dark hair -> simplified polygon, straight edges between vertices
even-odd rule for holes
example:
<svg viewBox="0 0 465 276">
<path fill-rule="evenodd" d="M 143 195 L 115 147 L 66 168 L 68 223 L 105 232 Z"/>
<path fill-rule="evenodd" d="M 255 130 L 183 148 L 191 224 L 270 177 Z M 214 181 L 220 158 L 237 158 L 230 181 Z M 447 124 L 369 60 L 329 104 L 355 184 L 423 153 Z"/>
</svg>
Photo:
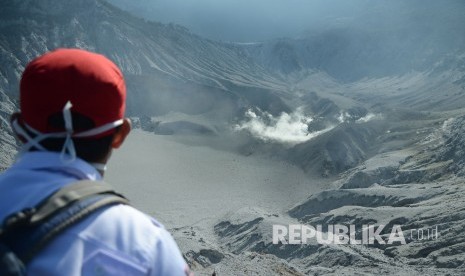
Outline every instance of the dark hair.
<svg viewBox="0 0 465 276">
<path fill-rule="evenodd" d="M 73 138 L 73 142 L 76 150 L 76 156 L 88 162 L 99 162 L 107 156 L 111 148 L 111 145 L 115 131 L 112 133 L 99 138 Z M 73 129 L 78 132 L 87 130 L 95 127 L 95 123 L 89 118 L 81 114 L 72 111 L 72 119 Z M 65 142 L 65 138 L 48 138 L 41 141 L 40 144 L 45 148 L 50 151 L 60 152 L 62 149 Z M 48 123 L 53 129 L 57 129 L 57 131 L 62 131 L 65 129 L 63 116 L 62 112 L 51 115 L 48 119 Z M 38 150 L 34 147 L 31 147 L 31 151 Z"/>
</svg>

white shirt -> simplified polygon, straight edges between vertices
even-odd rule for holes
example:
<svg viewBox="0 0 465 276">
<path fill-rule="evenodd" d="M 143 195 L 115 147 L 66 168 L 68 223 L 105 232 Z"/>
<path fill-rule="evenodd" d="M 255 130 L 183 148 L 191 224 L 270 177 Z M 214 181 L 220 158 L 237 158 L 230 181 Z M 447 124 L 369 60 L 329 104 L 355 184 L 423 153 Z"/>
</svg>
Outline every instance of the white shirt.
<svg viewBox="0 0 465 276">
<path fill-rule="evenodd" d="M 87 218 L 66 230 L 57 237 L 30 262 L 27 268 L 28 275 L 174 275 L 188 275 L 188 268 L 174 240 L 161 224 L 152 218 L 130 206 L 124 205 L 115 205 L 95 212 Z M 70 163 L 63 163 L 60 158 L 60 154 L 52 152 L 29 152 L 22 155 L 12 167 L 0 175 L 0 223 L 8 215 L 36 205 L 43 199 L 62 187 L 83 179 L 100 180 L 101 176 L 97 170 L 80 158 Z"/>
</svg>

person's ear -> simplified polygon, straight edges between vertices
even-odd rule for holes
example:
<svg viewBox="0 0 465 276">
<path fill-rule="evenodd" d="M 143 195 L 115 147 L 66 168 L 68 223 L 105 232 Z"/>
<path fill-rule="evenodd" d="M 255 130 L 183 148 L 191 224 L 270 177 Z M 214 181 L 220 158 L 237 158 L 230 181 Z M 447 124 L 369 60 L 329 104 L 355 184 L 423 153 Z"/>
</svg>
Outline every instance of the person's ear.
<svg viewBox="0 0 465 276">
<path fill-rule="evenodd" d="M 22 136 L 17 133 L 15 128 L 12 126 L 14 121 L 18 121 L 18 124 L 21 116 L 21 114 L 20 112 L 16 112 L 11 115 L 10 120 L 11 129 L 12 129 L 15 135 L 21 142 L 25 143 L 26 140 Z"/>
<path fill-rule="evenodd" d="M 118 131 L 114 134 L 113 140 L 111 146 L 116 149 L 120 147 L 123 143 L 125 140 L 125 139 L 130 132 L 131 130 L 131 123 L 129 119 L 127 118 L 125 118 L 122 125 L 120 126 Z"/>
</svg>

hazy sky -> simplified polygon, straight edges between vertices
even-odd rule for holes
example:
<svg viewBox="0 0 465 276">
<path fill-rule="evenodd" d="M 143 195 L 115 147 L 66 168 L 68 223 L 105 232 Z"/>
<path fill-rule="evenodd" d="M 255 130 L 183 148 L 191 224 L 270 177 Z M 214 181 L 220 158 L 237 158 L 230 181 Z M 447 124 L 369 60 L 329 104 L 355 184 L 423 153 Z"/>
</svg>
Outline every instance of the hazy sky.
<svg viewBox="0 0 465 276">
<path fill-rule="evenodd" d="M 342 12 L 348 8 L 357 10 L 357 6 L 352 4 L 342 6 L 342 1 L 327 0 L 323 1 L 307 0 L 194 0 L 188 1 L 184 0 L 162 0 L 171 12 L 167 13 L 165 21 L 173 20 L 189 26 L 195 31 L 213 37 L 226 40 L 239 40 L 244 41 L 260 39 L 260 40 L 284 36 L 296 36 L 315 25 L 323 17 L 331 17 L 340 16 Z"/>
<path fill-rule="evenodd" d="M 314 28 L 322 22 L 337 24 L 339 20 L 350 20 L 354 15 L 358 15 L 366 9 L 369 0 L 240 0 L 130 0 L 108 0 L 125 6 L 129 10 L 143 15 L 148 18 L 165 23 L 173 22 L 187 27 L 196 33 L 210 38 L 231 41 L 249 41 L 264 40 L 279 37 L 293 37 L 301 35 L 304 31 Z"/>
<path fill-rule="evenodd" d="M 211 39 L 229 41 L 245 42 L 265 40 L 283 37 L 298 37 L 308 31 L 349 25 L 361 27 L 383 28 L 390 24 L 398 26 L 407 25 L 415 25 L 419 26 L 428 25 L 441 25 L 457 18 L 464 18 L 465 6 L 465 0 L 107 0 L 131 12 L 155 21 L 166 23 L 174 23 L 185 26 L 195 33 Z"/>
</svg>

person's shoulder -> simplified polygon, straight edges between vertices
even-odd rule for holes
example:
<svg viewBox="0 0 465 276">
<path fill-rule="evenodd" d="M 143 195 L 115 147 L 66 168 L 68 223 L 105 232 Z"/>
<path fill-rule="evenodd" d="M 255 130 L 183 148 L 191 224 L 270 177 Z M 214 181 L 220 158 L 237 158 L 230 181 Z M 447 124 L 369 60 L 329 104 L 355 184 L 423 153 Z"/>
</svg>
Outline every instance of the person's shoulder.
<svg viewBox="0 0 465 276">
<path fill-rule="evenodd" d="M 150 216 L 129 205 L 114 205 L 92 215 L 71 229 L 69 234 L 77 236 L 87 244 L 92 244 L 92 248 L 103 248 L 124 256 L 136 257 L 137 262 L 148 264 L 153 267 L 150 269 L 156 273 L 152 275 L 185 275 L 186 264 L 176 243 L 171 235 L 162 224 Z M 138 253 L 134 256 L 134 252 Z"/>
<path fill-rule="evenodd" d="M 164 226 L 154 218 L 139 210 L 129 205 L 120 204 L 108 207 L 96 214 L 96 218 L 90 222 L 89 227 L 94 229 L 106 229 L 106 233 L 111 232 L 117 235 L 133 236 L 136 238 L 144 239 L 145 241 L 164 236 L 167 232 Z"/>
<path fill-rule="evenodd" d="M 151 263 L 156 264 L 154 275 L 190 275 L 185 271 L 189 271 L 187 266 L 176 243 L 170 233 L 166 230 L 164 226 L 154 218 L 146 214 L 131 206 L 125 205 L 119 205 L 108 208 L 102 215 L 102 224 L 110 223 L 123 230 L 117 235 L 123 235 L 125 240 L 132 245 L 139 245 L 136 247 L 142 247 L 148 250 L 147 254 L 152 256 Z"/>
<path fill-rule="evenodd" d="M 153 258 L 157 253 L 155 249 L 162 243 L 171 242 L 172 237 L 166 230 L 163 225 L 159 223 L 146 214 L 133 207 L 128 205 L 119 204 L 104 208 L 92 214 L 87 218 L 68 229 L 67 233 L 75 236 L 87 243 L 91 243 L 98 247 L 102 247 L 121 252 L 131 252 L 138 251 L 144 254 L 148 259 Z"/>
</svg>

